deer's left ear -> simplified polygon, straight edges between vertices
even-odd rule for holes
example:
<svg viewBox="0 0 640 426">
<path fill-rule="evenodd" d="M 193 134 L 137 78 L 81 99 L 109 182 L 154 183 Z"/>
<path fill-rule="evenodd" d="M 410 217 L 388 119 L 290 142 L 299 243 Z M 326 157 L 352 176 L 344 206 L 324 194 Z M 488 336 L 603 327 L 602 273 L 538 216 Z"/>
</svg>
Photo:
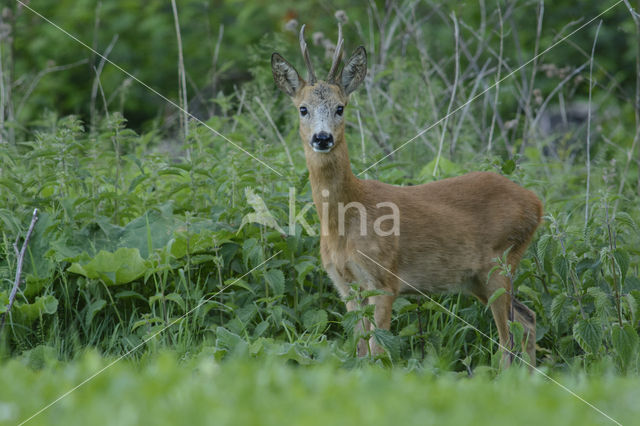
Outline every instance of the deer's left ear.
<svg viewBox="0 0 640 426">
<path fill-rule="evenodd" d="M 291 97 L 294 97 L 305 83 L 293 66 L 288 62 L 278 53 L 273 53 L 271 60 L 272 71 L 275 82 L 279 89 L 281 90 Z"/>
<path fill-rule="evenodd" d="M 353 54 L 346 63 L 342 71 L 340 79 L 341 85 L 347 96 L 355 90 L 362 82 L 366 76 L 367 68 L 367 57 L 365 48 L 363 46 L 359 46 L 354 52 Z"/>
</svg>

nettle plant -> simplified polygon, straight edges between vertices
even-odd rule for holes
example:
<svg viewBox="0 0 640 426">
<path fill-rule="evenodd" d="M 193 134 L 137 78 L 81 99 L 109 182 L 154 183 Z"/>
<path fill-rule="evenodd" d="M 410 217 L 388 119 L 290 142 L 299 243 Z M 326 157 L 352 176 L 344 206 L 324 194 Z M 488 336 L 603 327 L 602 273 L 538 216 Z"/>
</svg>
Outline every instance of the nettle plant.
<svg viewBox="0 0 640 426">
<path fill-rule="evenodd" d="M 534 261 L 529 270 L 530 275 L 535 276 L 544 289 L 534 298 L 545 311 L 544 328 L 548 327 L 548 339 L 555 343 L 558 353 L 550 356 L 569 359 L 583 353 L 585 359 L 601 359 L 611 353 L 622 370 L 638 369 L 638 326 L 640 299 L 640 283 L 637 264 L 632 267 L 631 260 L 633 255 L 637 256 L 638 230 L 637 222 L 627 213 L 622 211 L 613 212 L 609 197 L 605 195 L 591 207 L 591 215 L 587 223 L 571 220 L 570 215 L 563 213 L 547 215 L 548 229 L 535 244 Z M 528 287 L 527 294 L 534 294 Z"/>
</svg>

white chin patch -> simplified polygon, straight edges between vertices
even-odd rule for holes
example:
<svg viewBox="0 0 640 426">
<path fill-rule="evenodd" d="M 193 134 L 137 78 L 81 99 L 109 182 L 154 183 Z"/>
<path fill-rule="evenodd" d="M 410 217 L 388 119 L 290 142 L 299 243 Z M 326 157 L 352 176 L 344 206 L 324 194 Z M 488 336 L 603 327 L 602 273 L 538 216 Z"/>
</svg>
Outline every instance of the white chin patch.
<svg viewBox="0 0 640 426">
<path fill-rule="evenodd" d="M 332 147 L 330 147 L 326 149 L 322 150 L 314 147 L 312 147 L 313 151 L 319 153 L 327 153 L 331 151 Z"/>
</svg>

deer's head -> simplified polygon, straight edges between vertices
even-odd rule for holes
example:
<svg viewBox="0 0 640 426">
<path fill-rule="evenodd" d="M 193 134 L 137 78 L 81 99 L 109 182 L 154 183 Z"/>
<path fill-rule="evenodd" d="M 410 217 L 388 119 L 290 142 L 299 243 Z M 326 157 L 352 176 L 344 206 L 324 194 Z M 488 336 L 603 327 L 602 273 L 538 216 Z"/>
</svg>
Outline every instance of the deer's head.
<svg viewBox="0 0 640 426">
<path fill-rule="evenodd" d="M 303 79 L 293 66 L 278 53 L 273 53 L 271 60 L 273 74 L 276 85 L 291 98 L 299 112 L 300 124 L 300 134 L 305 145 L 305 149 L 318 153 L 329 153 L 338 143 L 344 143 L 344 120 L 343 115 L 349 96 L 364 80 L 366 73 L 366 52 L 363 46 L 358 47 L 353 54 L 346 62 L 342 70 L 338 73 L 343 47 L 342 31 L 340 25 L 338 40 L 331 67 L 326 80 L 317 80 L 310 59 L 306 43 L 304 39 L 304 24 L 300 32 L 300 45 L 308 73 L 307 81 Z"/>
</svg>

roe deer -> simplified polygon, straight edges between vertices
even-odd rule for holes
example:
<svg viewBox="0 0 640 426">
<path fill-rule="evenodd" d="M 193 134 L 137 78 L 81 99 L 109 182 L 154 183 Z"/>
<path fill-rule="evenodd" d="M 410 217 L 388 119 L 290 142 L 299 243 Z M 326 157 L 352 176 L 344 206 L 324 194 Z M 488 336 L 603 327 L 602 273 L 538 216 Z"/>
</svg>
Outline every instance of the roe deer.
<svg viewBox="0 0 640 426">
<path fill-rule="evenodd" d="M 366 321 L 360 327 L 389 329 L 393 302 L 399 293 L 419 291 L 438 292 L 463 292 L 472 294 L 485 304 L 496 290 L 503 288 L 507 291 L 490 305 L 497 328 L 501 347 L 510 349 L 508 321 L 511 311 L 525 329 L 523 343 L 531 362 L 535 365 L 535 313 L 523 304 L 512 298 L 509 278 L 495 271 L 488 277 L 496 264 L 494 260 L 508 250 L 507 261 L 513 273 L 542 218 L 542 203 L 534 193 L 495 173 L 477 172 L 420 185 L 403 187 L 358 178 L 352 173 L 344 134 L 345 126 L 343 114 L 350 95 L 365 79 L 367 59 L 364 47 L 359 46 L 338 73 L 343 44 L 341 27 L 331 68 L 325 81 L 316 79 L 305 41 L 303 26 L 300 32 L 300 44 L 309 77 L 305 81 L 290 63 L 277 53 L 273 53 L 271 63 L 275 84 L 292 99 L 299 112 L 299 132 L 302 139 L 313 197 L 322 227 L 320 246 L 322 263 L 342 298 L 348 298 L 351 283 L 357 283 L 361 288 L 383 290 L 384 294 L 370 297 L 368 303 L 374 304 L 374 325 Z M 373 339 L 358 341 L 358 355 L 363 356 L 370 350 L 377 354 L 382 350 Z M 503 352 L 503 366 L 510 365 L 512 357 Z M 350 299 L 346 304 L 347 310 L 357 309 L 357 303 Z M 392 220 L 385 228 L 381 223 Z"/>
</svg>

